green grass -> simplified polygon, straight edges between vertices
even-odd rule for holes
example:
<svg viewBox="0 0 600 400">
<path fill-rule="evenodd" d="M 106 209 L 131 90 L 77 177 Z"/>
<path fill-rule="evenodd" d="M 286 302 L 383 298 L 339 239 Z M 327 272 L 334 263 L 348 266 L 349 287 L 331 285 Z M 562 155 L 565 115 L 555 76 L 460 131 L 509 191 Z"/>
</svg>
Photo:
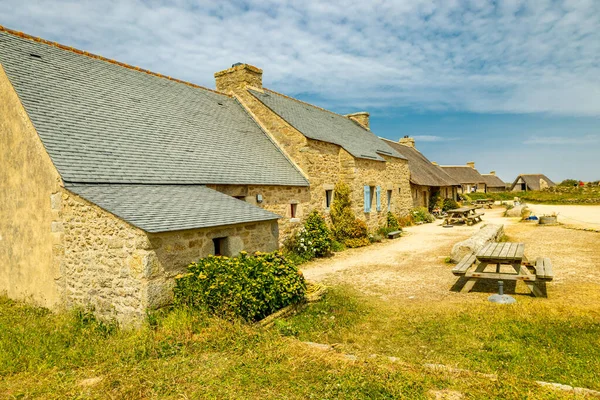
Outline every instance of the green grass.
<svg viewBox="0 0 600 400">
<path fill-rule="evenodd" d="M 499 201 L 509 201 L 514 199 L 514 197 L 518 197 L 523 201 L 533 203 L 547 204 L 584 205 L 596 205 L 600 204 L 600 187 L 587 187 L 583 188 L 563 187 L 558 186 L 547 190 L 539 191 L 515 192 L 485 193 L 469 193 L 468 196 L 473 200 L 490 198 Z"/>
<path fill-rule="evenodd" d="M 412 307 L 395 308 L 381 301 L 363 297 L 342 288 L 335 288 L 319 303 L 308 306 L 303 312 L 268 329 L 239 322 L 227 321 L 180 309 L 162 311 L 139 330 L 127 330 L 99 322 L 84 312 L 54 313 L 0 297 L 0 398 L 167 398 L 333 399 L 338 398 L 390 399 L 394 398 L 423 399 L 431 397 L 430 390 L 450 389 L 469 393 L 470 398 L 481 399 L 572 398 L 534 385 L 529 379 L 542 379 L 598 389 L 600 324 L 590 316 L 559 317 L 553 314 L 544 316 L 528 308 L 498 308 L 492 313 L 483 306 L 468 314 L 464 309 L 443 306 L 426 308 Z M 498 373 L 501 379 L 496 381 L 470 374 L 435 373 L 421 366 L 422 362 L 437 362 L 477 371 Z M 325 352 L 303 345 L 300 340 L 341 344 L 338 351 Z M 405 363 L 392 363 L 384 357 L 369 358 L 372 353 L 398 357 Z M 357 362 L 346 361 L 340 352 L 352 353 L 361 357 Z M 91 378 L 102 378 L 96 384 L 85 387 L 81 381 Z"/>
</svg>

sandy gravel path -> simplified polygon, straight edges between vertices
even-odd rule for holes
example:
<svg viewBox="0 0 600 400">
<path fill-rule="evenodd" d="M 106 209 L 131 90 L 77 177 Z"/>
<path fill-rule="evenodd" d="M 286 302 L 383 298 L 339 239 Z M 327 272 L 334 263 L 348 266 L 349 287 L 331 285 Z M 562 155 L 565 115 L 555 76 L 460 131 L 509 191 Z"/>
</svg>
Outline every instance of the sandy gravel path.
<svg viewBox="0 0 600 400">
<path fill-rule="evenodd" d="M 443 228 L 439 220 L 433 223 L 404 228 L 405 235 L 399 239 L 387 241 L 364 248 L 347 250 L 328 259 L 321 259 L 304 265 L 302 269 L 306 279 L 314 281 L 321 281 L 331 274 L 350 269 L 362 268 L 367 265 L 385 265 L 393 268 L 402 266 L 414 258 L 425 257 L 432 258 L 437 261 L 442 260 L 449 255 L 449 249 L 456 243 L 467 238 L 487 223 L 512 224 L 514 220 L 501 217 L 505 208 L 495 208 L 491 210 L 485 210 L 484 222 L 470 226 L 458 225 L 452 228 Z"/>
<path fill-rule="evenodd" d="M 529 208 L 533 211 L 534 214 L 539 216 L 544 214 L 549 215 L 554 213 L 558 213 L 558 222 L 568 225 L 600 229 L 600 206 L 594 205 L 548 205 L 528 204 Z"/>
</svg>

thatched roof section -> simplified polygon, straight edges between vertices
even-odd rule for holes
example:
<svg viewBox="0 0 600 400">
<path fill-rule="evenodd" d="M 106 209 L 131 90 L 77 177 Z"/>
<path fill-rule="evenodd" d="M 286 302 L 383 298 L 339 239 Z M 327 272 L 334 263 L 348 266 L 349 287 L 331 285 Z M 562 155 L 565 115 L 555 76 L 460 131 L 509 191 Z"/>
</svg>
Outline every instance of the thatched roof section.
<svg viewBox="0 0 600 400">
<path fill-rule="evenodd" d="M 465 185 L 485 184 L 485 180 L 483 176 L 475 169 L 468 166 L 441 166 L 442 169 L 449 175 L 462 184 Z"/>
<path fill-rule="evenodd" d="M 515 180 L 512 185 L 511 190 L 512 190 L 520 178 L 525 182 L 529 190 L 541 190 L 540 180 L 545 180 L 550 188 L 557 185 L 543 174 L 520 174 Z"/>
<path fill-rule="evenodd" d="M 429 161 L 425 156 L 416 149 L 387 139 L 381 138 L 391 147 L 408 160 L 410 172 L 410 182 L 416 185 L 440 187 L 449 186 L 460 186 L 460 183 L 453 178 L 438 166 Z"/>
<path fill-rule="evenodd" d="M 505 182 L 501 180 L 498 176 L 490 174 L 482 174 L 483 177 L 488 188 L 493 188 L 500 187 L 505 188 L 506 186 Z"/>
</svg>

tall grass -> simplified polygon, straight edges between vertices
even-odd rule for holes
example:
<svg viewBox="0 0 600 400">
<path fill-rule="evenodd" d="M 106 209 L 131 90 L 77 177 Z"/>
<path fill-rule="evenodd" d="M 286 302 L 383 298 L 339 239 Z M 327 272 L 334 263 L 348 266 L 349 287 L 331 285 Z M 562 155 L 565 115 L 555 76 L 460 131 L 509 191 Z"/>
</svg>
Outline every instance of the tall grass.
<svg viewBox="0 0 600 400">
<path fill-rule="evenodd" d="M 310 306 L 303 312 L 268 329 L 240 322 L 223 320 L 185 309 L 173 309 L 155 313 L 140 330 L 127 330 L 98 321 L 89 314 L 79 311 L 55 314 L 0 297 L 0 398 L 156 398 L 335 399 L 424 399 L 433 397 L 432 391 L 449 389 L 467 393 L 473 399 L 571 398 L 567 395 L 533 385 L 529 379 L 546 379 L 597 388 L 599 325 L 592 318 L 556 319 L 524 310 L 491 312 L 482 307 L 471 313 L 442 307 L 437 311 L 409 308 L 393 311 L 382 302 L 365 299 L 345 289 L 335 289 L 320 303 Z M 445 363 L 477 370 L 499 372 L 500 380 L 493 380 L 473 374 L 453 374 L 434 372 L 420 365 L 424 361 Z M 325 352 L 305 345 L 299 340 L 309 340 L 332 344 L 341 343 L 334 351 Z M 359 355 L 358 362 L 345 359 L 343 352 Z M 396 356 L 403 362 L 392 362 L 380 355 Z"/>
</svg>

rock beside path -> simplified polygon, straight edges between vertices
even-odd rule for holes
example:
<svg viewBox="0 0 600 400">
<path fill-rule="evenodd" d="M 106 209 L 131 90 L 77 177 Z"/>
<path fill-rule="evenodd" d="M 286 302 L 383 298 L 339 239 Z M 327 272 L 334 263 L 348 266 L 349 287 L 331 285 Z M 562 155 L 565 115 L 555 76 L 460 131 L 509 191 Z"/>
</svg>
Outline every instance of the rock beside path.
<svg viewBox="0 0 600 400">
<path fill-rule="evenodd" d="M 504 225 L 492 224 L 485 224 L 482 228 L 469 238 L 463 241 L 456 243 L 452 249 L 451 256 L 452 261 L 456 263 L 460 261 L 465 255 L 469 254 L 476 253 L 486 245 L 490 243 L 499 241 L 504 234 Z"/>
</svg>

